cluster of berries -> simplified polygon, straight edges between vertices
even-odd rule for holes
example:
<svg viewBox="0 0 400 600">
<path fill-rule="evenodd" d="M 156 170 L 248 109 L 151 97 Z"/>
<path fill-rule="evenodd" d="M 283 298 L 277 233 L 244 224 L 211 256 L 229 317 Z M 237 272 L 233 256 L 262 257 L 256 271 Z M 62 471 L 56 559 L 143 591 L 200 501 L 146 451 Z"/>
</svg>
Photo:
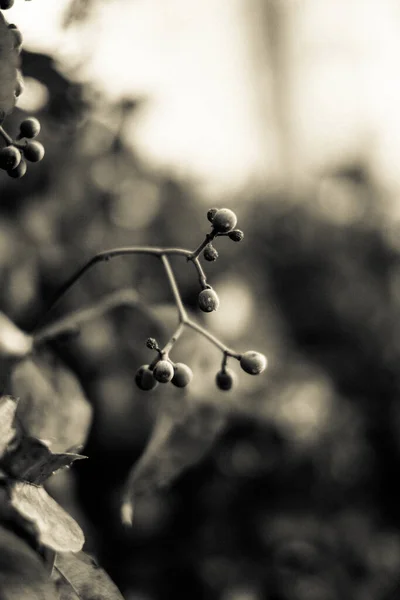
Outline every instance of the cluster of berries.
<svg viewBox="0 0 400 600">
<path fill-rule="evenodd" d="M 218 252 L 213 245 L 211 241 L 218 236 L 228 236 L 232 241 L 239 242 L 243 240 L 245 234 L 239 229 L 235 229 L 237 222 L 237 216 L 232 210 L 225 208 L 220 209 L 212 208 L 207 213 L 207 217 L 212 225 L 212 232 L 206 238 L 207 243 L 204 248 L 203 253 L 204 259 L 210 262 L 214 262 L 219 256 Z M 217 310 L 219 306 L 219 299 L 217 294 L 210 285 L 206 285 L 204 289 L 199 293 L 198 302 L 200 309 L 204 312 L 211 312 Z"/>
<path fill-rule="evenodd" d="M 166 383 L 170 382 L 177 387 L 184 388 L 190 383 L 193 377 L 193 371 L 184 363 L 173 363 L 170 359 L 168 353 L 174 343 L 169 343 L 163 352 L 160 348 L 155 339 L 149 338 L 146 343 L 148 348 L 157 351 L 158 355 L 152 363 L 143 365 L 136 371 L 135 380 L 138 387 L 142 390 L 148 391 L 155 388 L 160 383 Z M 217 258 L 218 254 L 211 242 L 218 236 L 227 236 L 235 242 L 241 241 L 245 235 L 241 230 L 235 229 L 237 222 L 236 214 L 232 210 L 224 208 L 220 209 L 213 208 L 208 211 L 207 216 L 212 225 L 212 232 L 207 234 L 204 242 L 189 257 L 195 260 L 202 250 L 204 258 L 209 261 Z M 227 367 L 228 357 L 236 358 L 240 363 L 241 368 L 248 374 L 257 375 L 263 372 L 267 365 L 267 358 L 262 354 L 255 351 L 248 351 L 243 354 L 232 352 L 222 346 L 223 352 L 223 358 L 221 368 L 216 375 L 215 381 L 218 388 L 225 391 L 232 389 L 236 381 L 236 373 Z M 208 313 L 217 310 L 219 303 L 218 295 L 212 287 L 207 284 L 204 276 L 203 283 L 203 288 L 198 297 L 198 303 L 201 310 Z"/>
<path fill-rule="evenodd" d="M 40 133 L 40 122 L 35 117 L 30 117 L 21 122 L 20 127 L 20 132 L 16 141 L 12 141 L 5 147 L 0 150 L 0 168 L 6 171 L 9 176 L 15 178 L 20 178 L 24 176 L 27 170 L 27 165 L 26 161 L 34 162 L 38 162 L 43 159 L 45 152 L 43 145 L 34 139 Z"/>
<path fill-rule="evenodd" d="M 159 357 L 151 364 L 143 364 L 137 371 L 135 375 L 135 381 L 137 386 L 144 391 L 149 391 L 153 389 L 160 383 L 171 383 L 179 388 L 184 388 L 190 383 L 193 377 L 193 373 L 189 366 L 183 363 L 173 363 L 166 354 L 165 357 L 159 350 L 158 346 L 153 338 L 149 338 L 146 343 L 149 348 L 156 349 L 159 353 Z M 240 365 L 245 372 L 252 375 L 257 375 L 263 372 L 268 364 L 265 356 L 255 351 L 249 351 L 240 356 Z M 230 391 L 236 382 L 236 374 L 224 364 L 217 374 L 215 379 L 217 387 L 224 391 Z"/>
<path fill-rule="evenodd" d="M 135 375 L 135 381 L 140 390 L 147 391 L 153 389 L 160 383 L 171 383 L 177 387 L 182 388 L 186 387 L 191 381 L 193 377 L 193 372 L 185 363 L 173 363 L 168 357 L 163 355 L 155 339 L 150 337 L 146 343 L 147 347 L 158 352 L 157 360 L 150 364 L 142 365 L 137 371 Z"/>
</svg>

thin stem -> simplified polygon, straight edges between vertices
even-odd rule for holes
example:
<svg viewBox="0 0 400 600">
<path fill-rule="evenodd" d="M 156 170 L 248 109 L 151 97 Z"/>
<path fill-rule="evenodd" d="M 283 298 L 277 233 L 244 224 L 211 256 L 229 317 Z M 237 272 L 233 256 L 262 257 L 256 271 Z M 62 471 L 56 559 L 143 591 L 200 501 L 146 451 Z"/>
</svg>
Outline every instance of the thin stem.
<svg viewBox="0 0 400 600">
<path fill-rule="evenodd" d="M 185 325 L 187 321 L 182 321 L 179 325 L 170 339 L 164 347 L 161 352 L 162 357 L 163 356 L 168 356 L 169 353 L 173 346 L 177 341 L 180 337 L 184 330 Z"/>
<path fill-rule="evenodd" d="M 56 338 L 63 334 L 74 331 L 80 325 L 90 320 L 92 320 L 121 305 L 136 306 L 153 317 L 152 313 L 144 304 L 135 290 L 131 289 L 123 289 L 112 293 L 87 307 L 76 311 L 60 319 L 38 331 L 34 337 L 34 345 L 37 346 L 52 339 Z"/>
<path fill-rule="evenodd" d="M 203 249 L 217 236 L 217 232 L 213 231 L 212 229 L 211 233 L 207 234 L 203 242 L 191 253 L 190 260 L 193 260 L 197 258 L 200 254 Z"/>
<path fill-rule="evenodd" d="M 234 351 L 230 349 L 213 335 L 209 333 L 206 329 L 189 319 L 188 319 L 185 324 L 187 326 L 201 334 L 222 351 L 226 356 L 230 356 L 239 360 L 241 358 L 241 354 Z"/>
<path fill-rule="evenodd" d="M 206 276 L 201 265 L 199 260 L 198 257 L 196 257 L 192 259 L 189 259 L 194 265 L 198 273 L 200 285 L 201 285 L 202 289 L 204 289 L 208 287 Z"/>
<path fill-rule="evenodd" d="M 179 322 L 184 324 L 188 318 L 186 310 L 183 305 L 180 293 L 177 284 L 176 279 L 171 266 L 168 258 L 165 253 L 161 253 L 161 258 L 174 298 L 178 310 Z"/>
<path fill-rule="evenodd" d="M 54 565 L 54 567 L 58 572 L 64 580 L 71 588 L 72 590 L 79 600 L 81 600 L 81 597 L 79 593 L 67 576 L 63 573 L 61 569 L 56 565 Z"/>
<path fill-rule="evenodd" d="M 58 303 L 61 299 L 85 273 L 91 269 L 96 263 L 107 261 L 115 257 L 124 255 L 143 254 L 152 255 L 158 257 L 165 255 L 181 255 L 190 258 L 192 253 L 188 250 L 177 248 L 163 248 L 140 246 L 134 246 L 130 247 L 110 249 L 99 253 L 93 257 L 70 277 L 61 287 L 46 309 L 44 314 L 34 329 L 35 332 L 42 324 L 46 316 Z"/>
<path fill-rule="evenodd" d="M 1 125 L 0 127 L 0 134 L 4 139 L 6 141 L 7 145 L 11 145 L 15 142 L 14 141 L 4 129 Z"/>
</svg>

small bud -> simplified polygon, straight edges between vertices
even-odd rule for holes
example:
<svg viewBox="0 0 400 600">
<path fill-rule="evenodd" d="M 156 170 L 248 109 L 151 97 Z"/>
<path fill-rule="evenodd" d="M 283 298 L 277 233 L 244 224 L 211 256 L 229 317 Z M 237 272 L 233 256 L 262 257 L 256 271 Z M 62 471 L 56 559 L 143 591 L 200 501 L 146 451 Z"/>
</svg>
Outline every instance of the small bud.
<svg viewBox="0 0 400 600">
<path fill-rule="evenodd" d="M 218 211 L 218 209 L 214 208 L 212 208 L 208 210 L 207 214 L 207 218 L 212 224 L 215 215 Z"/>
<path fill-rule="evenodd" d="M 148 338 L 146 341 L 146 346 L 151 350 L 158 350 L 159 347 L 157 342 L 156 339 L 152 338 Z"/>
<path fill-rule="evenodd" d="M 215 261 L 218 257 L 219 256 L 218 252 L 210 242 L 205 248 L 203 252 L 203 255 L 206 261 L 212 262 Z"/>
<path fill-rule="evenodd" d="M 235 242 L 239 242 L 243 240 L 244 236 L 244 235 L 243 231 L 236 229 L 228 233 L 230 239 Z"/>
</svg>

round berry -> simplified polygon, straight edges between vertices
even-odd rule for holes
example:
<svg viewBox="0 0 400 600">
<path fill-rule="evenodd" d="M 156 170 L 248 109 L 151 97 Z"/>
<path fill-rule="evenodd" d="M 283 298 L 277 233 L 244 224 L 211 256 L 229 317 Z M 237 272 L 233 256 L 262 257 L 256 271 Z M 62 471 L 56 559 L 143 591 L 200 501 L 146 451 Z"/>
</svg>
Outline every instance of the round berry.
<svg viewBox="0 0 400 600">
<path fill-rule="evenodd" d="M 6 10 L 10 8 L 14 5 L 14 0 L 0 0 L 0 9 L 5 10 Z"/>
<path fill-rule="evenodd" d="M 43 145 L 39 142 L 35 141 L 29 141 L 23 149 L 24 155 L 27 160 L 31 162 L 38 162 L 42 160 L 44 156 L 45 152 Z"/>
<path fill-rule="evenodd" d="M 203 252 L 204 257 L 207 261 L 211 262 L 215 261 L 218 257 L 219 256 L 218 252 L 214 247 L 212 244 L 208 244 L 205 248 Z"/>
<path fill-rule="evenodd" d="M 262 354 L 258 352 L 254 351 L 248 351 L 242 355 L 240 359 L 240 364 L 243 370 L 249 374 L 253 375 L 257 375 L 263 372 L 267 365 L 267 361 L 266 357 Z"/>
<path fill-rule="evenodd" d="M 20 127 L 20 136 L 25 138 L 32 139 L 36 137 L 40 133 L 41 127 L 39 120 L 34 117 L 29 117 L 21 122 Z"/>
<path fill-rule="evenodd" d="M 10 177 L 15 178 L 20 178 L 24 176 L 26 174 L 27 170 L 27 164 L 25 160 L 21 158 L 21 160 L 18 165 L 18 166 L 13 169 L 7 170 L 7 173 Z"/>
<path fill-rule="evenodd" d="M 17 167 L 21 161 L 21 153 L 18 149 L 13 146 L 8 146 L 1 149 L 0 152 L 0 168 L 7 170 L 11 170 Z"/>
<path fill-rule="evenodd" d="M 200 309 L 204 312 L 209 312 L 216 311 L 219 306 L 219 299 L 217 294 L 214 290 L 210 288 L 206 288 L 200 292 L 198 299 Z"/>
<path fill-rule="evenodd" d="M 174 373 L 174 369 L 172 363 L 168 360 L 160 360 L 154 368 L 153 372 L 155 379 L 161 383 L 167 383 L 173 379 Z"/>
<path fill-rule="evenodd" d="M 139 389 L 144 391 L 148 391 L 155 388 L 158 384 L 153 375 L 153 372 L 149 369 L 149 365 L 147 364 L 142 366 L 136 371 L 135 378 L 135 382 Z"/>
<path fill-rule="evenodd" d="M 229 209 L 224 208 L 218 210 L 215 215 L 212 222 L 214 230 L 219 233 L 227 233 L 233 229 L 234 229 L 237 223 L 237 218 L 234 212 Z"/>
<path fill-rule="evenodd" d="M 193 373 L 189 366 L 183 363 L 176 363 L 174 366 L 174 375 L 171 381 L 174 386 L 181 388 L 186 387 L 191 381 L 193 377 Z"/>
<path fill-rule="evenodd" d="M 238 229 L 235 229 L 228 234 L 230 239 L 235 242 L 239 242 L 243 240 L 244 236 L 244 232 Z"/>
<path fill-rule="evenodd" d="M 218 209 L 216 208 L 212 208 L 208 210 L 207 215 L 207 219 L 212 223 L 216 214 L 218 211 Z"/>
<path fill-rule="evenodd" d="M 218 388 L 224 391 L 229 391 L 236 383 L 237 378 L 235 373 L 229 368 L 225 368 L 225 369 L 218 372 L 216 376 L 216 383 Z"/>
</svg>

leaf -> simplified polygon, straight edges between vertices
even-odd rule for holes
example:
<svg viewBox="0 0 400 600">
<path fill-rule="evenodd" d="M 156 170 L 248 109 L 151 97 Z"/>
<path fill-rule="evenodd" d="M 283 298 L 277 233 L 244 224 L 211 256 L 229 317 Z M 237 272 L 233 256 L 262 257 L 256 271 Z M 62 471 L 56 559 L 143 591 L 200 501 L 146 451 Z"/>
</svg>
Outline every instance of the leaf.
<svg viewBox="0 0 400 600">
<path fill-rule="evenodd" d="M 184 470 L 198 461 L 209 449 L 225 422 L 225 415 L 218 406 L 205 402 L 189 403 L 188 399 L 181 396 L 175 400 L 175 404 L 163 405 L 158 416 L 149 442 L 143 454 L 130 473 L 127 484 L 121 511 L 122 520 L 127 524 L 132 523 L 134 496 L 138 494 L 150 493 L 171 483 Z"/>
<path fill-rule="evenodd" d="M 15 367 L 11 378 L 13 395 L 19 398 L 17 415 L 28 435 L 51 442 L 52 451 L 61 452 L 72 446 L 81 445 L 85 443 L 91 422 L 92 412 L 91 407 L 85 396 L 81 386 L 74 374 L 62 364 L 55 356 L 51 355 L 51 363 L 42 356 L 24 360 Z"/>
<path fill-rule="evenodd" d="M 19 537 L 7 529 L 0 527 L 0 596 L 1 600 L 58 600 L 58 596 L 56 586 L 49 579 L 44 566 L 38 554 Z"/>
<path fill-rule="evenodd" d="M 84 535 L 81 529 L 74 519 L 59 506 L 47 493 L 43 487 L 23 482 L 16 482 L 11 487 L 11 504 L 23 517 L 30 521 L 36 526 L 39 542 L 57 552 L 78 552 L 83 547 L 84 541 Z"/>
<path fill-rule="evenodd" d="M 0 458 L 2 457 L 10 441 L 14 438 L 16 431 L 13 427 L 13 425 L 17 403 L 11 396 L 2 396 L 0 399 Z"/>
<path fill-rule="evenodd" d="M 83 552 L 77 554 L 65 553 L 56 555 L 55 568 L 53 578 L 56 582 L 60 596 L 60 600 L 77 600 L 77 595 L 82 600 L 124 600 L 118 589 L 103 569 L 101 569 L 93 558 Z M 57 570 L 63 574 L 64 578 L 61 577 Z M 73 587 L 68 584 L 66 580 L 71 583 Z"/>
<path fill-rule="evenodd" d="M 39 485 L 41 484 L 57 470 L 64 467 L 68 467 L 76 460 L 87 457 L 77 454 L 67 453 L 53 454 L 45 444 L 36 438 L 28 437 L 22 437 L 17 446 L 7 453 L 1 462 L 1 464 L 5 471 L 14 478 Z"/>
<path fill-rule="evenodd" d="M 15 357 L 23 357 L 29 353 L 32 349 L 33 341 L 32 337 L 26 334 L 15 325 L 4 313 L 0 312 L 0 355 L 2 358 Z"/>
</svg>

